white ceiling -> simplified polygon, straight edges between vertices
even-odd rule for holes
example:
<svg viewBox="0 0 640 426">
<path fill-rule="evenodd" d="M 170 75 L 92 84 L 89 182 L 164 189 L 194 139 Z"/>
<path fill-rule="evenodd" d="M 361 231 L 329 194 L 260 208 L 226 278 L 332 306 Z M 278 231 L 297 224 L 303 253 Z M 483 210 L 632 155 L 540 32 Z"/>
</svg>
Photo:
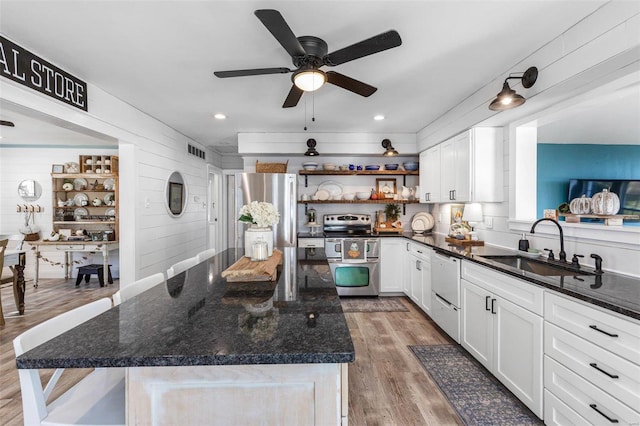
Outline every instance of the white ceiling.
<svg viewBox="0 0 640 426">
<path fill-rule="evenodd" d="M 237 132 L 301 132 L 305 124 L 314 132 L 369 132 L 390 133 L 417 132 L 490 81 L 522 70 L 511 67 L 599 8 L 605 1 L 448 1 L 118 1 L 0 0 L 0 33 L 65 70 L 145 112 L 195 140 L 222 153 L 237 152 Z M 315 35 L 327 41 L 330 52 L 393 28 L 402 36 L 403 46 L 338 66 L 332 69 L 379 88 L 373 96 L 364 98 L 329 84 L 312 94 L 305 94 L 296 108 L 280 108 L 291 86 L 290 75 L 280 74 L 222 79 L 213 76 L 213 71 L 265 67 L 293 67 L 289 56 L 252 12 L 260 8 L 279 9 L 296 36 Z M 0 103 L 0 118 L 19 113 Z M 229 117 L 224 121 L 214 120 L 211 115 L 220 111 Z M 375 114 L 385 114 L 385 121 L 372 120 Z M 310 121 L 314 110 L 316 122 Z"/>
</svg>

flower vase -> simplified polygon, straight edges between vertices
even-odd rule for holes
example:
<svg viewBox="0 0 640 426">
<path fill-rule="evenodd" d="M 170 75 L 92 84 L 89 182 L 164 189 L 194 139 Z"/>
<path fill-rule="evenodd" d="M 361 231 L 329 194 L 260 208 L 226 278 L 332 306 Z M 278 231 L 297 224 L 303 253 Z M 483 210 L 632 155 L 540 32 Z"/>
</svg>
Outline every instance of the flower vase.
<svg viewBox="0 0 640 426">
<path fill-rule="evenodd" d="M 252 226 L 245 231 L 244 236 L 244 240 L 245 256 L 251 258 L 253 253 L 253 243 L 258 240 L 261 239 L 267 243 L 267 256 L 270 257 L 273 252 L 273 233 L 271 227 L 258 227 L 254 225 L 250 225 Z"/>
</svg>

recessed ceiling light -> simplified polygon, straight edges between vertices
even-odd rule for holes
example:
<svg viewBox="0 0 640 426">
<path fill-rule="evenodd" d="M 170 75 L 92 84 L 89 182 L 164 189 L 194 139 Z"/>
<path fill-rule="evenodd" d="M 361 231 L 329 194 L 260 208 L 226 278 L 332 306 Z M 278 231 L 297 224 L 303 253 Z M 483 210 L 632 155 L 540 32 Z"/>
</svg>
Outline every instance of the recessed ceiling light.
<svg viewBox="0 0 640 426">
<path fill-rule="evenodd" d="M 379 114 L 375 116 L 374 115 L 374 120 L 379 121 L 384 120 L 386 116 Z"/>
<path fill-rule="evenodd" d="M 227 118 L 225 114 L 220 113 L 216 113 L 215 115 L 214 113 L 214 118 L 219 120 L 223 120 Z"/>
</svg>

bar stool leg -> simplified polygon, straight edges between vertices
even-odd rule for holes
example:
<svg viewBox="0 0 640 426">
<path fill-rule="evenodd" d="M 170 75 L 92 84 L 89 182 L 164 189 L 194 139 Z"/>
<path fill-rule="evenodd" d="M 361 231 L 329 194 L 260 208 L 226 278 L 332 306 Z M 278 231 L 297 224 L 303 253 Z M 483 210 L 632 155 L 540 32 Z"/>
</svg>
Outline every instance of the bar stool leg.
<svg viewBox="0 0 640 426">
<path fill-rule="evenodd" d="M 98 269 L 97 267 L 97 273 L 99 281 L 100 287 L 104 287 L 105 283 L 104 282 L 103 267 L 99 267 Z"/>
<path fill-rule="evenodd" d="M 84 274 L 81 274 L 79 271 L 77 276 L 76 283 L 76 287 L 79 286 L 82 280 Z M 89 275 L 86 275 L 85 280 L 88 282 Z"/>
</svg>

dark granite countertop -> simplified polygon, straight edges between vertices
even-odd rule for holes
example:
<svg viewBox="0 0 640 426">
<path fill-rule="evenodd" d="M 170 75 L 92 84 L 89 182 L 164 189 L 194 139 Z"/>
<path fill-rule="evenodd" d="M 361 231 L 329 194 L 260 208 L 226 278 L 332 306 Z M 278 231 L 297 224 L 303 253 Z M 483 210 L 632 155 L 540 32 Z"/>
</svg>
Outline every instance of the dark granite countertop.
<svg viewBox="0 0 640 426">
<path fill-rule="evenodd" d="M 18 357 L 16 363 L 18 368 L 61 368 L 255 364 L 334 363 L 352 362 L 355 358 L 354 347 L 323 249 L 283 248 L 283 264 L 279 269 L 277 283 L 228 283 L 220 274 L 242 256 L 243 250 L 229 249 L 173 278 Z"/>
<path fill-rule="evenodd" d="M 414 234 L 409 232 L 402 234 L 404 238 L 424 244 L 437 250 L 443 250 L 457 257 L 468 260 L 546 288 L 604 308 L 635 319 L 640 320 L 640 278 L 605 271 L 602 275 L 560 276 L 544 276 L 510 267 L 501 263 L 482 257 L 490 255 L 507 255 L 518 254 L 518 250 L 510 250 L 488 245 L 482 246 L 462 246 L 452 245 L 444 240 L 445 236 L 440 234 Z M 580 266 L 582 271 L 593 272 L 594 268 Z"/>
</svg>

